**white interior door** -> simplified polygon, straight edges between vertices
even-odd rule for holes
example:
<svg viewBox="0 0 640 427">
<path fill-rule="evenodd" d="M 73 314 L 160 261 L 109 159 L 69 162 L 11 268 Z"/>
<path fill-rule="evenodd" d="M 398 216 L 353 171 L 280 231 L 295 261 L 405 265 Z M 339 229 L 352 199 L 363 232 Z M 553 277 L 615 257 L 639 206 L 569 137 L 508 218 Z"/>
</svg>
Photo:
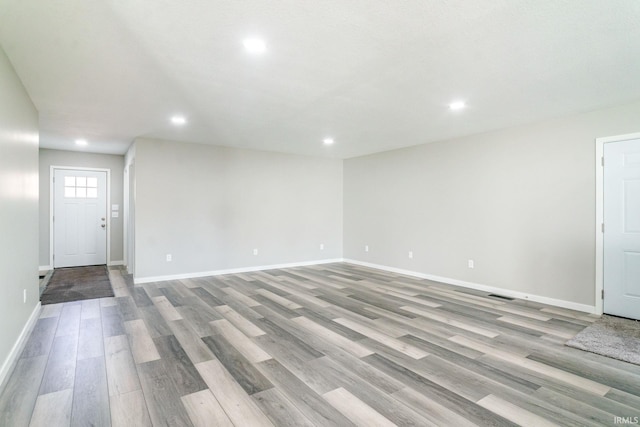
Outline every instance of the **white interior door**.
<svg viewBox="0 0 640 427">
<path fill-rule="evenodd" d="M 54 235 L 54 268 L 106 264 L 107 228 L 107 197 L 106 172 L 64 169 L 54 169 Z"/>
<path fill-rule="evenodd" d="M 604 144 L 604 302 L 603 308 L 605 313 L 636 319 L 640 319 L 640 139 L 608 143 Z"/>
</svg>

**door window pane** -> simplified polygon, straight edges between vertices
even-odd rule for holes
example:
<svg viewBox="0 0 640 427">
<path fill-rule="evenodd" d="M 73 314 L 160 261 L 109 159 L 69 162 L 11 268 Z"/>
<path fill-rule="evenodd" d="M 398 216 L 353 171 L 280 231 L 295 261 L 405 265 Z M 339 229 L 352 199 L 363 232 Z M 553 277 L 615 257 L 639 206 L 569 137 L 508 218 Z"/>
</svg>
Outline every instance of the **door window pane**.
<svg viewBox="0 0 640 427">
<path fill-rule="evenodd" d="M 97 177 L 65 176 L 65 198 L 97 198 L 97 190 L 98 182 Z"/>
</svg>

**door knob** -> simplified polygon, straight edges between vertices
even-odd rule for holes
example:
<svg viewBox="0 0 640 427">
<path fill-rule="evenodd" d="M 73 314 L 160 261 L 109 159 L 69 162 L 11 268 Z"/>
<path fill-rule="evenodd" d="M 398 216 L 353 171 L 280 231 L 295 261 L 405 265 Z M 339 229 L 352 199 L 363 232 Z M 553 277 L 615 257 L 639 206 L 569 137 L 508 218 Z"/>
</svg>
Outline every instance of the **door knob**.
<svg viewBox="0 0 640 427">
<path fill-rule="evenodd" d="M 102 221 L 106 221 L 105 220 L 104 216 L 103 218 L 101 218 Z"/>
<path fill-rule="evenodd" d="M 101 227 L 104 228 L 106 227 L 106 224 L 102 224 Z"/>
</svg>

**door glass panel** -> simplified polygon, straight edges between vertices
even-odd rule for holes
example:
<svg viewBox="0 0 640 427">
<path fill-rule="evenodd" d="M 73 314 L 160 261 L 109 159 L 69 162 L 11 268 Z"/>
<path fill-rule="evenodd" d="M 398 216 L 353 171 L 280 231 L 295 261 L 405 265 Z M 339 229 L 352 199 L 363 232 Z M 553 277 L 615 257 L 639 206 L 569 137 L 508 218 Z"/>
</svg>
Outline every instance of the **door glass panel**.
<svg viewBox="0 0 640 427">
<path fill-rule="evenodd" d="M 71 177 L 67 176 L 65 179 L 65 198 L 97 198 L 98 196 L 97 190 L 98 182 L 97 177 Z"/>
</svg>

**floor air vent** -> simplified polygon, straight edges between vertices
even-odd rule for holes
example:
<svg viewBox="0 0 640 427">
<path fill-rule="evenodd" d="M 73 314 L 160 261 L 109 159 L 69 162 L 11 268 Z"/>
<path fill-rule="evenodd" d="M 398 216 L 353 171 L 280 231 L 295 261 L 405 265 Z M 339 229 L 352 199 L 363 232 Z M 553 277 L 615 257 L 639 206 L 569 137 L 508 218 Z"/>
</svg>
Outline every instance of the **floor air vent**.
<svg viewBox="0 0 640 427">
<path fill-rule="evenodd" d="M 495 294 L 490 294 L 487 296 L 492 297 L 493 297 L 505 300 L 512 301 L 515 299 L 513 298 L 504 296 Z"/>
</svg>

